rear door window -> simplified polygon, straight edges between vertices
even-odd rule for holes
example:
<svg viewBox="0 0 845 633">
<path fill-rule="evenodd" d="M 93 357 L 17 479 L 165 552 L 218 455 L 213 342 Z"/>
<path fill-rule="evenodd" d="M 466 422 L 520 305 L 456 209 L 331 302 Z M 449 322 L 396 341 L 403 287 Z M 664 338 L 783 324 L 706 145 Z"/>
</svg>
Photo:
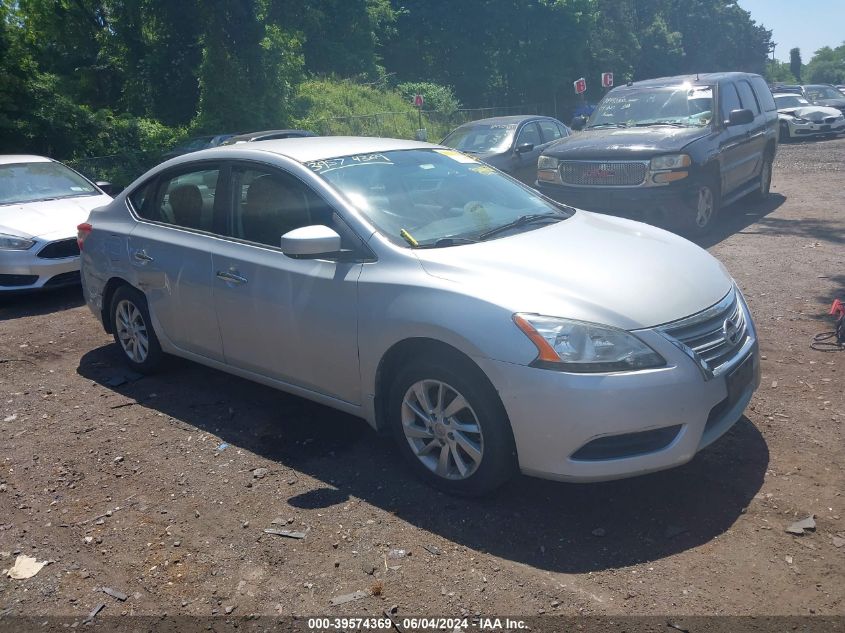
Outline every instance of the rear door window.
<svg viewBox="0 0 845 633">
<path fill-rule="evenodd" d="M 775 111 L 777 108 L 771 91 L 765 81 L 762 77 L 757 76 L 751 79 L 752 86 L 758 99 L 758 101 L 765 111 Z"/>
<path fill-rule="evenodd" d="M 561 130 L 555 122 L 548 120 L 542 120 L 538 122 L 543 138 L 543 143 L 548 143 L 561 138 Z"/>
<path fill-rule="evenodd" d="M 220 165 L 203 165 L 202 167 L 162 176 L 157 180 L 141 187 L 130 195 L 130 201 L 136 212 L 145 219 L 190 229 L 213 233 L 220 233 L 219 222 L 214 219 L 222 216 L 216 210 L 216 195 L 221 172 Z"/>
<path fill-rule="evenodd" d="M 737 81 L 737 90 L 738 90 L 741 102 L 743 108 L 751 110 L 755 115 L 755 116 L 760 114 L 761 110 L 750 84 L 746 80 Z"/>
</svg>

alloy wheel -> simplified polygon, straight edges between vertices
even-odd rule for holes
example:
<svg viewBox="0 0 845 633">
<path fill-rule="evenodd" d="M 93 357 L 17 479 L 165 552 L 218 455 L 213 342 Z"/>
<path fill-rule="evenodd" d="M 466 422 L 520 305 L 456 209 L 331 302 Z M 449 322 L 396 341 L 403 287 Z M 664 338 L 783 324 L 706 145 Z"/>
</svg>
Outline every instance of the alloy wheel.
<svg viewBox="0 0 845 633">
<path fill-rule="evenodd" d="M 695 221 L 698 228 L 705 228 L 711 222 L 714 212 L 714 195 L 711 188 L 707 186 L 701 186 L 698 191 L 698 197 L 696 211 L 696 216 Z"/>
<path fill-rule="evenodd" d="M 448 384 L 438 380 L 422 380 L 413 384 L 406 392 L 402 402 L 401 418 L 404 435 L 414 454 L 420 462 L 434 474 L 445 479 L 459 480 L 471 477 L 481 463 L 484 450 L 483 434 L 477 415 L 464 396 Z"/>
<path fill-rule="evenodd" d="M 117 304 L 115 312 L 115 323 L 118 339 L 126 355 L 135 363 L 142 363 L 147 359 L 150 343 L 146 324 L 143 315 L 136 305 L 131 301 L 124 299 Z"/>
</svg>

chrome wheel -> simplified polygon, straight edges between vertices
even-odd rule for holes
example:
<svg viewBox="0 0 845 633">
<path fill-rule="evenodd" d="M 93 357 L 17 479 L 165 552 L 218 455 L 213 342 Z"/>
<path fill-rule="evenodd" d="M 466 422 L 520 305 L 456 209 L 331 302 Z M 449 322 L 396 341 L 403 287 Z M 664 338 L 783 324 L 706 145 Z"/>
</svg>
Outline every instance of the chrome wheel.
<svg viewBox="0 0 845 633">
<path fill-rule="evenodd" d="M 141 312 L 135 304 L 131 301 L 124 299 L 117 304 L 115 311 L 115 324 L 117 337 L 126 355 L 135 363 L 143 363 L 148 357 L 150 344 L 147 326 Z"/>
<path fill-rule="evenodd" d="M 704 228 L 708 226 L 712 219 L 714 212 L 715 205 L 713 192 L 711 188 L 707 186 L 700 186 L 698 192 L 698 196 L 695 222 L 698 228 Z"/>
<path fill-rule="evenodd" d="M 438 380 L 422 380 L 413 384 L 404 395 L 401 414 L 402 430 L 407 441 L 417 459 L 433 473 L 445 479 L 457 480 L 469 478 L 481 464 L 484 448 L 482 430 L 475 412 L 463 395 L 446 383 Z"/>
</svg>

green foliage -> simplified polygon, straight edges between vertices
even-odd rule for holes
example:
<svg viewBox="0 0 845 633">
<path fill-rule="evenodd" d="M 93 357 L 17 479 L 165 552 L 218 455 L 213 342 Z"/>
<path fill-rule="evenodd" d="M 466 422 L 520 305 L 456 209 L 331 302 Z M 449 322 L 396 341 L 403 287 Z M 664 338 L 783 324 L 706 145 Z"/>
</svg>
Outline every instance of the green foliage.
<svg viewBox="0 0 845 633">
<path fill-rule="evenodd" d="M 454 93 L 453 89 L 448 86 L 444 86 L 429 82 L 403 82 L 396 87 L 398 91 L 405 100 L 406 104 L 411 104 L 413 99 L 416 94 L 421 94 L 424 98 L 424 110 L 431 110 L 447 114 L 451 114 L 460 108 L 460 103 Z"/>
<path fill-rule="evenodd" d="M 802 63 L 800 49 L 798 48 L 792 48 L 790 51 L 790 60 L 789 65 L 791 73 L 799 83 L 801 83 Z"/>
<path fill-rule="evenodd" d="M 828 47 L 824 47 L 818 50 L 806 67 L 805 76 L 812 83 L 818 83 L 845 84 L 845 41 L 843 44 L 835 48 Z"/>
<path fill-rule="evenodd" d="M 776 60 L 773 62 L 769 62 L 766 67 L 765 76 L 766 80 L 770 83 L 774 83 L 795 84 L 799 83 L 797 79 L 793 74 L 789 63 L 781 62 Z"/>
</svg>

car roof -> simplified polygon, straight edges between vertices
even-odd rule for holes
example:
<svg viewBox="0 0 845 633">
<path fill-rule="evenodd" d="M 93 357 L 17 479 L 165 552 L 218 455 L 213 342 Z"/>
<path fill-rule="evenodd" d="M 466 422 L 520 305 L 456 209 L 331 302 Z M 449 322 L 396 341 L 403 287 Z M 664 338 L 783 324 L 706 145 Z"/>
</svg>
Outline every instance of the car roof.
<svg viewBox="0 0 845 633">
<path fill-rule="evenodd" d="M 257 151 L 282 155 L 302 163 L 337 157 L 401 150 L 442 148 L 442 146 L 417 141 L 376 137 L 312 136 L 251 142 L 247 144 L 225 145 L 185 155 L 173 160 L 183 162 L 201 158 L 221 157 L 223 155 Z"/>
<path fill-rule="evenodd" d="M 531 120 L 552 119 L 552 117 L 537 115 L 509 115 L 505 116 L 492 117 L 470 121 L 463 124 L 460 127 L 477 124 L 491 125 L 496 124 L 517 124 L 521 122 Z"/>
<path fill-rule="evenodd" d="M 684 83 L 697 84 L 711 84 L 726 80 L 747 79 L 751 77 L 760 76 L 753 73 L 737 72 L 719 72 L 717 73 L 702 73 L 654 78 L 635 82 L 630 86 L 623 84 L 619 88 L 630 87 L 660 87 L 673 86 Z"/>
<path fill-rule="evenodd" d="M 52 159 L 38 155 L 18 154 L 12 154 L 8 155 L 0 155 L 0 164 L 32 163 L 54 162 Z"/>
<path fill-rule="evenodd" d="M 271 135 L 292 134 L 296 134 L 304 136 L 316 136 L 316 134 L 307 130 L 297 129 L 273 129 L 239 134 L 237 135 L 232 135 L 229 140 L 237 141 L 242 140 L 248 140 L 254 138 Z"/>
</svg>

